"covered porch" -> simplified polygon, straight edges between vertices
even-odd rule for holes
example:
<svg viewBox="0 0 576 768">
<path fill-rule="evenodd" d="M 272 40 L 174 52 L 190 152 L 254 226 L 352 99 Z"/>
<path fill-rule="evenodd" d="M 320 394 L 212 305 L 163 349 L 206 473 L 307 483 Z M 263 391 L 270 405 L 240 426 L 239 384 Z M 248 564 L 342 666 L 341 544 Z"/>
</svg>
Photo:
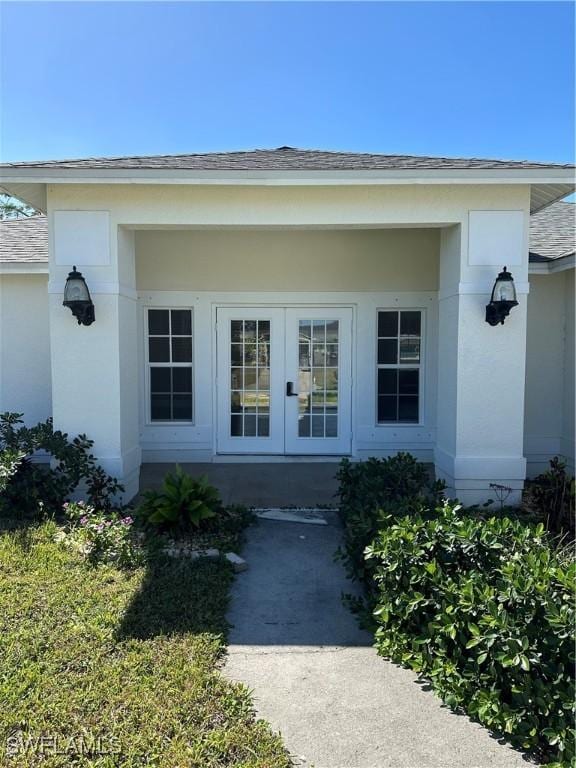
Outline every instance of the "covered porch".
<svg viewBox="0 0 576 768">
<path fill-rule="evenodd" d="M 232 501 L 239 501 L 237 469 L 219 469 L 222 463 L 247 465 L 248 505 L 319 504 L 331 503 L 331 471 L 342 456 L 360 459 L 406 451 L 433 465 L 451 493 L 469 504 L 488 499 L 492 482 L 508 486 L 519 499 L 525 476 L 523 440 L 526 325 L 528 197 L 524 189 L 472 187 L 463 195 L 444 187 L 269 188 L 135 187 L 104 187 L 55 189 L 50 285 L 54 424 L 95 438 L 95 452 L 105 469 L 125 482 L 127 498 L 173 463 L 214 466 L 217 482 Z M 504 328 L 495 329 L 484 323 L 484 311 L 504 252 L 513 270 L 520 303 Z M 94 296 L 96 322 L 78 331 L 62 304 L 62 285 L 75 258 Z M 91 244 L 83 264 L 76 247 L 79 238 Z M 86 210 L 73 210 L 80 190 Z M 499 200 L 507 210 L 493 210 Z"/>
</svg>

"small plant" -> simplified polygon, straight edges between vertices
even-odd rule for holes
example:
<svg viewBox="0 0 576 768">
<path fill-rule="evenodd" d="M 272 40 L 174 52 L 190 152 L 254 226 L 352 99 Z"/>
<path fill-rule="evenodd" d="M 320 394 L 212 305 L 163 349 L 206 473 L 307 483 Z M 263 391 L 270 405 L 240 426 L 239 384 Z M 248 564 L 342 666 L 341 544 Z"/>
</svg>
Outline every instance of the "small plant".
<svg viewBox="0 0 576 768">
<path fill-rule="evenodd" d="M 149 490 L 143 493 L 143 501 L 138 511 L 146 524 L 150 524 L 165 530 L 179 530 L 184 532 L 191 529 L 198 529 L 204 521 L 214 517 L 224 509 L 217 490 L 209 484 L 205 476 L 195 478 L 183 471 L 180 466 L 176 464 L 175 472 L 166 474 L 161 490 Z"/>
<path fill-rule="evenodd" d="M 94 564 L 103 563 L 114 564 L 120 567 L 133 567 L 141 563 L 142 555 L 135 545 L 133 533 L 133 518 L 128 515 L 124 516 L 115 512 L 96 511 L 93 507 L 81 501 L 64 504 L 64 511 L 70 523 L 69 531 L 64 537 Z"/>
<path fill-rule="evenodd" d="M 544 522 L 548 530 L 554 534 L 568 534 L 572 540 L 575 536 L 575 500 L 576 496 L 575 479 L 567 473 L 565 464 L 556 457 L 550 461 L 550 469 L 542 474 L 536 477 L 531 485 L 529 495 L 529 506 L 532 506 Z"/>
</svg>

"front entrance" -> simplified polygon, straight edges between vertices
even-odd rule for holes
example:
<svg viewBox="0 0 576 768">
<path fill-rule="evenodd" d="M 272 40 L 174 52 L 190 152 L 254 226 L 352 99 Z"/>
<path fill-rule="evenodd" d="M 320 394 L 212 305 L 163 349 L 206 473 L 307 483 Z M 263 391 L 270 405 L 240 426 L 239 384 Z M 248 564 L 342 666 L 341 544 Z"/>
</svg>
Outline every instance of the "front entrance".
<svg viewBox="0 0 576 768">
<path fill-rule="evenodd" d="M 351 452 L 351 370 L 352 310 L 348 308 L 224 308 L 217 309 L 217 394 L 218 412 L 217 449 L 219 453 L 240 454 L 345 455 Z"/>
</svg>

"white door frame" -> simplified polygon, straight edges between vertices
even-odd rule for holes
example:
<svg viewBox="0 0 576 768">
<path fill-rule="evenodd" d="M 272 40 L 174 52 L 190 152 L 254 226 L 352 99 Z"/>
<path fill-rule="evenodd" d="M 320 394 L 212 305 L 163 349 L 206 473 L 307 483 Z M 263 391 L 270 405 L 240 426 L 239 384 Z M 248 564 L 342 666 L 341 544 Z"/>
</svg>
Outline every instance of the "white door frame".
<svg viewBox="0 0 576 768">
<path fill-rule="evenodd" d="M 215 328 L 215 455 L 226 455 L 326 456 L 350 455 L 352 451 L 353 384 L 352 369 L 354 357 L 352 328 L 354 313 L 351 305 L 298 305 L 278 302 L 264 306 L 250 303 L 213 305 L 216 319 Z M 338 434 L 331 438 L 298 437 L 298 397 L 287 397 L 286 392 L 286 381 L 298 382 L 298 318 L 339 320 L 338 396 Z M 271 341 L 270 376 L 270 437 L 231 437 L 230 432 L 230 322 L 234 319 L 269 320 Z"/>
</svg>

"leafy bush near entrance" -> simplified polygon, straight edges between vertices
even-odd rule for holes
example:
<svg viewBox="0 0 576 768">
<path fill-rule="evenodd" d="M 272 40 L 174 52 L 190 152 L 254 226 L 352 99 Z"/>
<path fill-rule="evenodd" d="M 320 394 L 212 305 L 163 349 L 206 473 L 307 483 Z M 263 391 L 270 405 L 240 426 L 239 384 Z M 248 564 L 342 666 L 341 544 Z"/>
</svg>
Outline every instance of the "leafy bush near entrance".
<svg viewBox="0 0 576 768">
<path fill-rule="evenodd" d="M 339 482 L 340 514 L 344 529 L 344 541 L 338 555 L 344 563 L 350 577 L 362 581 L 366 588 L 370 589 L 372 564 L 364 559 L 364 551 L 384 524 L 384 520 L 392 514 L 399 516 L 421 511 L 430 500 L 435 502 L 442 494 L 443 484 L 432 480 L 428 468 L 408 453 L 401 453 L 385 459 L 370 458 L 366 461 L 353 463 L 346 459 L 341 462 L 337 476 Z"/>
<path fill-rule="evenodd" d="M 71 439 L 64 433 L 54 429 L 51 418 L 30 428 L 23 425 L 22 414 L 5 412 L 0 415 L 0 514 L 14 518 L 40 519 L 45 516 L 61 514 L 63 505 L 80 484 L 84 485 L 86 498 L 91 505 L 104 512 L 114 509 L 116 495 L 124 489 L 115 479 L 109 476 L 97 465 L 95 457 L 90 453 L 93 443 L 83 434 Z M 32 462 L 32 455 L 41 450 L 54 460 L 53 464 Z"/>
<path fill-rule="evenodd" d="M 529 525 L 507 518 L 483 519 L 447 502 L 442 507 L 405 517 L 383 516 L 381 530 L 366 551 L 366 562 L 370 564 L 375 596 L 376 645 L 381 655 L 409 667 L 425 677 L 449 706 L 462 709 L 485 726 L 505 735 L 517 746 L 542 749 L 547 759 L 569 767 L 574 759 L 574 638 L 576 571 L 572 555 L 551 545 L 543 524 Z"/>
</svg>

